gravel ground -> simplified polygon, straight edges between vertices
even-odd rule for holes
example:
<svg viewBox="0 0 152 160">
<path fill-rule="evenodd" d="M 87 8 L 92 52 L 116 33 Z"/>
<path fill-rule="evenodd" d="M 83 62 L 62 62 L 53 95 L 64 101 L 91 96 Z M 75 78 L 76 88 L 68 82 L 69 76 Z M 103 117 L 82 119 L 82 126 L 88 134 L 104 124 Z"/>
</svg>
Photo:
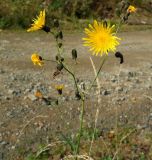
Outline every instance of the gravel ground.
<svg viewBox="0 0 152 160">
<path fill-rule="evenodd" d="M 59 137 L 61 133 L 68 134 L 72 134 L 76 132 L 79 126 L 80 102 L 76 100 L 74 93 L 72 79 L 65 71 L 54 79 L 53 74 L 56 67 L 54 63 L 48 62 L 42 67 L 34 66 L 29 58 L 33 52 L 39 52 L 39 54 L 47 59 L 53 59 L 57 53 L 55 44 L 51 36 L 42 32 L 28 33 L 21 31 L 0 31 L 0 88 L 0 160 L 15 159 L 15 155 L 24 153 L 26 155 L 31 149 L 36 148 L 40 144 L 46 144 Z M 98 129 L 102 131 L 104 129 L 110 129 L 115 127 L 116 109 L 118 109 L 118 118 L 121 126 L 133 126 L 139 128 L 144 128 L 144 133 L 152 131 L 152 46 L 152 30 L 137 31 L 121 33 L 118 36 L 122 38 L 121 44 L 118 50 L 123 53 L 125 63 L 121 65 L 120 70 L 119 82 L 118 84 L 119 62 L 111 53 L 105 64 L 99 77 L 102 88 L 100 92 L 101 104 L 97 105 L 97 97 L 95 94 L 96 85 L 87 96 L 87 100 L 85 106 L 85 114 L 84 123 L 86 127 L 92 127 L 97 106 L 99 106 L 100 109 L 98 121 Z M 65 59 L 75 73 L 81 88 L 89 86 L 94 76 L 93 70 L 90 63 L 88 50 L 82 46 L 82 40 L 83 34 L 79 33 L 70 34 L 66 33 L 64 39 Z M 56 83 L 63 83 L 65 86 L 62 96 L 59 96 L 54 88 Z M 71 58 L 71 51 L 74 47 L 78 50 L 78 63 L 76 66 Z M 38 89 L 48 101 L 35 97 L 34 94 Z M 95 63 L 97 68 L 99 67 L 100 57 L 92 57 Z M 57 98 L 60 104 L 55 105 Z"/>
</svg>

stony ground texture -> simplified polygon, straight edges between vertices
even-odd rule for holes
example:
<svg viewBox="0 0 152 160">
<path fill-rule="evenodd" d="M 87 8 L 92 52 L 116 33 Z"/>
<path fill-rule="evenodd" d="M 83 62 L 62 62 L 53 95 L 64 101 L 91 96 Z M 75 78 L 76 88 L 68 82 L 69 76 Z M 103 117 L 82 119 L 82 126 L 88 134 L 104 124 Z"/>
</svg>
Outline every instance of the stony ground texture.
<svg viewBox="0 0 152 160">
<path fill-rule="evenodd" d="M 67 133 L 72 134 L 76 132 L 79 126 L 80 102 L 75 99 L 72 78 L 64 71 L 54 79 L 53 74 L 56 69 L 56 64 L 52 62 L 46 62 L 44 67 L 34 66 L 29 58 L 33 52 L 37 52 L 43 57 L 47 59 L 54 59 L 57 52 L 55 43 L 51 35 L 41 32 L 31 33 L 27 33 L 23 31 L 1 31 L 0 34 L 0 116 L 0 160 L 8 160 L 10 156 L 15 157 L 15 154 L 25 156 L 32 148 L 32 152 L 40 144 L 46 144 L 58 138 L 63 133 Z M 97 105 L 96 84 L 87 97 L 85 108 L 85 116 L 84 123 L 86 127 L 93 127 L 96 109 L 98 105 L 100 110 L 98 121 L 98 130 L 109 130 L 115 127 L 116 109 L 118 109 L 118 119 L 121 126 L 129 125 L 139 128 L 144 128 L 144 132 L 152 132 L 152 44 L 152 30 L 145 31 L 136 31 L 120 33 L 121 41 L 121 46 L 117 49 L 123 53 L 125 63 L 120 66 L 119 60 L 115 58 L 113 54 L 110 54 L 99 76 L 101 87 L 100 92 L 101 104 Z M 82 41 L 83 34 L 79 33 L 70 34 L 68 32 L 64 37 L 65 58 L 70 68 L 74 71 L 79 82 L 79 86 L 87 89 L 94 77 L 94 73 L 91 65 L 87 48 L 83 48 Z M 54 88 L 54 84 L 62 83 L 66 86 L 63 91 L 63 95 L 59 96 Z M 71 51 L 74 47 L 78 50 L 78 65 L 71 59 Z M 39 89 L 43 95 L 48 101 L 36 98 L 33 94 Z M 97 68 L 99 67 L 100 57 L 92 57 Z M 57 98 L 60 104 L 55 104 Z M 120 76 L 118 76 L 120 70 Z"/>
</svg>

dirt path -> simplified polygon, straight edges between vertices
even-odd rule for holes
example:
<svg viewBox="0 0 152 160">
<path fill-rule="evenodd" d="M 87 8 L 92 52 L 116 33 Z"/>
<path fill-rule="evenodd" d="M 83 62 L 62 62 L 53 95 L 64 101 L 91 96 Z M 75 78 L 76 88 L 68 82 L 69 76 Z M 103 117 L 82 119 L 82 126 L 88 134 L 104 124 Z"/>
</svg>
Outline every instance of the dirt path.
<svg viewBox="0 0 152 160">
<path fill-rule="evenodd" d="M 29 151 L 40 144 L 45 144 L 52 140 L 54 136 L 59 137 L 61 132 L 66 134 L 67 132 L 71 134 L 77 132 L 79 118 L 80 108 L 79 110 L 80 103 L 75 99 L 72 81 L 65 71 L 60 76 L 53 80 L 53 74 L 55 70 L 55 64 L 47 62 L 44 67 L 40 68 L 33 65 L 30 59 L 31 54 L 38 51 L 40 55 L 48 59 L 54 59 L 56 52 L 56 46 L 51 36 L 42 32 L 31 33 L 8 31 L 1 31 L 0 34 L 0 118 L 0 159 L 7 159 L 11 155 L 22 155 L 26 156 Z M 146 126 L 147 131 L 152 131 L 152 123 L 148 121 L 152 115 L 152 34 L 152 30 L 146 30 L 148 31 L 128 32 L 118 34 L 122 39 L 121 44 L 118 50 L 123 53 L 125 62 L 121 68 L 119 86 L 118 83 L 119 61 L 111 53 L 100 75 L 101 89 L 101 101 L 100 110 L 101 110 L 98 122 L 99 131 L 105 128 L 109 129 L 115 126 L 114 120 L 115 118 L 114 114 L 117 106 L 120 112 L 118 112 L 120 125 L 129 125 L 137 127 L 141 127 Z M 72 69 L 76 72 L 80 87 L 84 81 L 86 86 L 90 84 L 90 80 L 94 77 L 92 68 L 90 63 L 88 49 L 82 46 L 82 40 L 83 34 L 73 33 L 75 34 L 65 34 L 64 40 L 65 48 L 65 57 L 68 63 L 72 65 Z M 87 127 L 92 127 L 93 122 L 96 109 L 96 103 L 97 97 L 91 98 L 93 95 L 93 89 L 86 102 L 85 125 Z M 59 97 L 59 106 L 54 106 L 54 98 L 58 97 L 58 96 L 53 86 L 57 83 L 64 83 L 65 87 L 62 97 Z M 44 101 L 35 99 L 34 94 L 35 90 L 40 90 L 47 98 L 51 97 L 51 105 L 50 105 Z M 71 58 L 71 51 L 74 47 L 78 50 L 78 65 L 75 65 Z M 99 66 L 100 57 L 92 57 L 97 67 Z M 31 123 L 26 126 L 30 119 Z M 25 130 L 21 133 L 24 126 Z"/>
</svg>

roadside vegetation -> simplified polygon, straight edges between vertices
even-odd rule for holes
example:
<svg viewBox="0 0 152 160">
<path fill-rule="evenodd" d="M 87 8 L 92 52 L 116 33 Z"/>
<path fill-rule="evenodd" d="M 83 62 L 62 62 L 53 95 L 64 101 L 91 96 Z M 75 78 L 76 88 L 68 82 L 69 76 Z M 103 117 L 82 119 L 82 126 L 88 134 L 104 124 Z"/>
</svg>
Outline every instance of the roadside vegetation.
<svg viewBox="0 0 152 160">
<path fill-rule="evenodd" d="M 80 20 L 97 18 L 100 19 L 115 18 L 115 9 L 118 7 L 120 0 L 107 0 L 109 1 L 103 0 L 75 0 L 74 3 L 70 0 L 2 0 L 4 1 L 0 1 L 0 28 L 2 29 L 15 28 L 27 28 L 31 23 L 31 18 L 36 16 L 37 13 L 44 8 L 46 8 L 47 14 L 47 21 L 50 25 L 52 21 L 54 18 L 58 19 L 63 22 L 64 26 L 67 27 L 67 24 L 71 26 L 74 28 L 81 28 L 82 21 Z M 148 12 L 149 14 L 152 12 L 151 9 L 152 5 L 150 0 L 129 0 L 131 3 L 144 11 Z"/>
</svg>

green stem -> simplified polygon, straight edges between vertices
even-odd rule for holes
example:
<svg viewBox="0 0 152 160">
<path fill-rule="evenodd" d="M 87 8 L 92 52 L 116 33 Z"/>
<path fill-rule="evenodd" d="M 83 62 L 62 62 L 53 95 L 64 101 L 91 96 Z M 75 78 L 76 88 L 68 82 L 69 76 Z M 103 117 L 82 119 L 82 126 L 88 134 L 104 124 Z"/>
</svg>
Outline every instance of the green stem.
<svg viewBox="0 0 152 160">
<path fill-rule="evenodd" d="M 59 43 L 57 38 L 56 37 L 54 32 L 50 32 L 53 36 L 55 40 L 57 48 L 59 55 L 61 55 L 61 53 L 60 49 L 58 45 Z"/>
<path fill-rule="evenodd" d="M 83 92 L 82 95 L 81 102 L 82 100 L 81 109 L 80 122 L 80 126 L 78 138 L 76 152 L 76 160 L 77 160 L 77 156 L 79 153 L 80 143 L 83 129 L 83 125 L 84 113 L 84 108 L 85 104 L 84 106 L 85 102 L 85 97 Z"/>
<path fill-rule="evenodd" d="M 101 70 L 106 60 L 107 56 L 105 56 L 103 60 L 101 60 L 100 68 L 99 69 L 90 87 L 89 90 L 92 88 L 95 82 L 98 77 Z"/>
<path fill-rule="evenodd" d="M 79 90 L 75 76 L 65 65 L 65 64 L 62 63 L 65 70 L 70 74 L 71 74 L 71 75 L 73 78 L 75 86 L 77 91 L 79 92 Z"/>
<path fill-rule="evenodd" d="M 43 59 L 44 61 L 48 61 L 57 63 L 57 61 L 53 60 Z"/>
</svg>

